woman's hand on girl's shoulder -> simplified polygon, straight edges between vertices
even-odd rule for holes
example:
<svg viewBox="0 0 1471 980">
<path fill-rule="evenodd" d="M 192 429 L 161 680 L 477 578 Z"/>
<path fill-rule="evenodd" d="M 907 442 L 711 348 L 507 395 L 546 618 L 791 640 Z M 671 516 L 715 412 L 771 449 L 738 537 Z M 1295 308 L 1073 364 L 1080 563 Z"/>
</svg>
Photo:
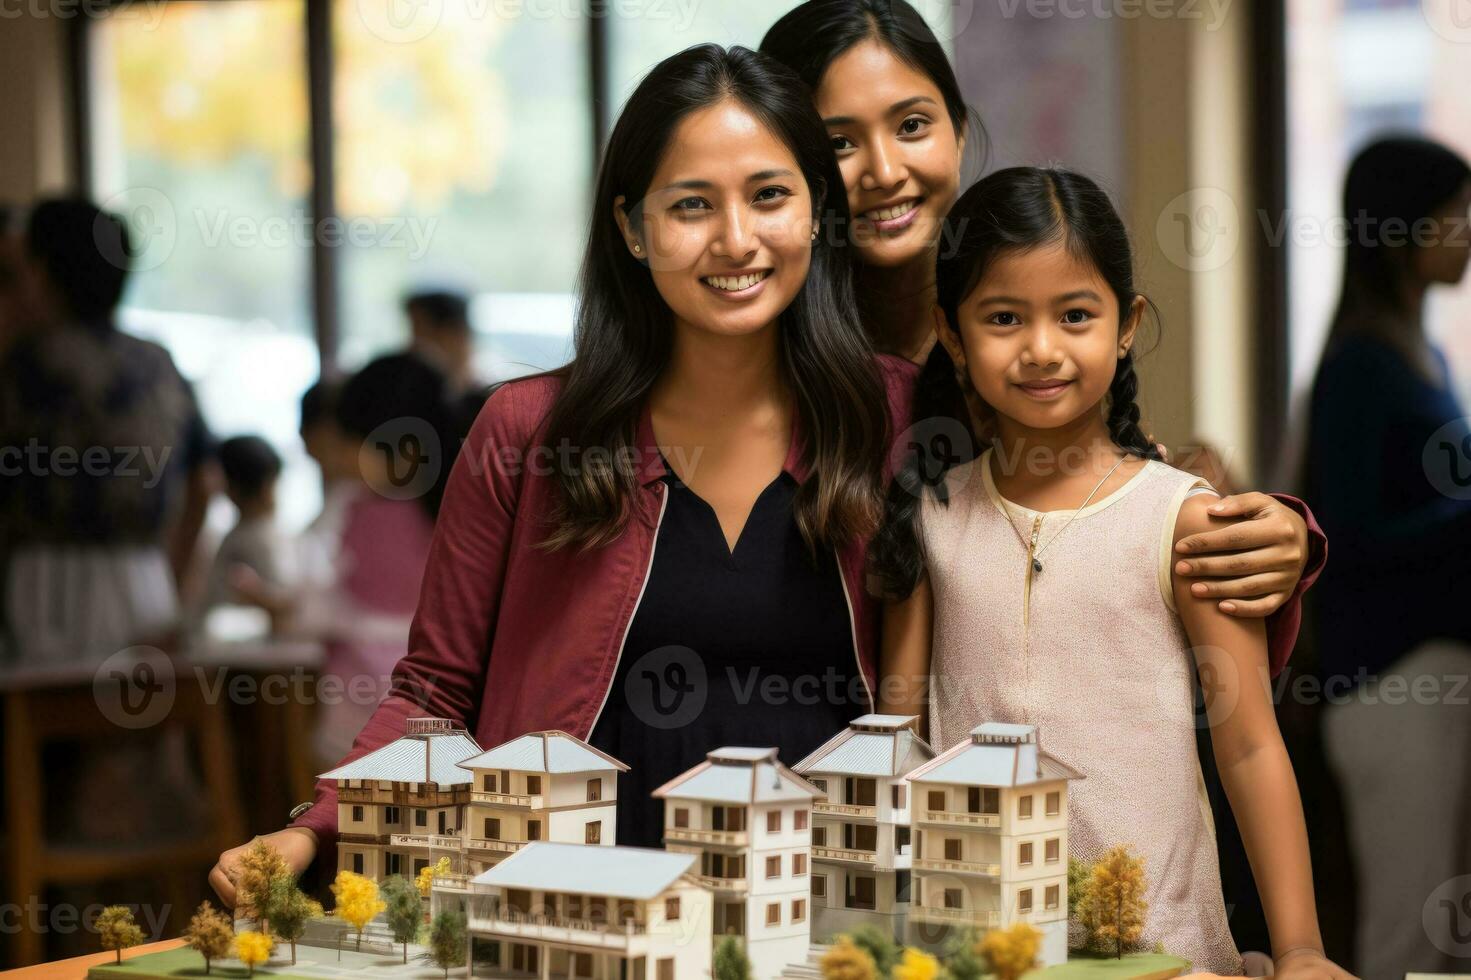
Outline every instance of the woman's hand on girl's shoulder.
<svg viewBox="0 0 1471 980">
<path fill-rule="evenodd" d="M 1263 618 L 1277 611 L 1292 595 L 1303 572 L 1308 553 L 1308 530 L 1302 517 L 1271 496 L 1256 491 L 1221 498 L 1206 509 L 1210 517 L 1233 521 L 1228 524 L 1219 522 L 1181 537 L 1176 544 L 1175 573 L 1200 580 L 1192 583 L 1190 593 L 1197 598 L 1215 598 L 1221 612 L 1240 617 Z"/>
</svg>

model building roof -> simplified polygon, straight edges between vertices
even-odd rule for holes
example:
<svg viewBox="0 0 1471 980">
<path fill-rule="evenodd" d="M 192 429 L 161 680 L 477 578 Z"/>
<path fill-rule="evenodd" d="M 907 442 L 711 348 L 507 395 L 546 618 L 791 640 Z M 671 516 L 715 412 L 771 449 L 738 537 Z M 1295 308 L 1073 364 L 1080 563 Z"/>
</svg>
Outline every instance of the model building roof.
<svg viewBox="0 0 1471 980">
<path fill-rule="evenodd" d="M 742 804 L 788 801 L 810 801 L 825 794 L 781 763 L 774 748 L 724 747 L 708 753 L 706 760 L 653 791 L 653 797 L 698 800 L 723 803 Z"/>
<path fill-rule="evenodd" d="M 461 767 L 467 769 L 501 769 L 555 774 L 613 770 L 628 771 L 627 765 L 570 734 L 560 731 L 543 731 L 524 735 L 460 762 Z"/>
<path fill-rule="evenodd" d="M 868 714 L 856 719 L 792 768 L 800 774 L 827 773 L 894 778 L 901 775 L 934 756 L 934 751 L 911 727 L 917 720 L 916 716 Z"/>
<path fill-rule="evenodd" d="M 907 777 L 911 781 L 998 787 L 1013 787 L 1042 782 L 1084 778 L 1081 773 L 1041 750 L 1035 726 L 989 722 L 971 729 L 970 737 L 910 772 Z"/>
<path fill-rule="evenodd" d="M 475 885 L 575 893 L 649 900 L 659 895 L 692 867 L 698 855 L 652 848 L 590 845 L 539 841 L 529 843 L 473 880 Z"/>
<path fill-rule="evenodd" d="M 451 723 L 440 719 L 410 719 L 406 734 L 393 742 L 320 775 L 319 778 L 339 780 L 373 780 L 418 783 L 434 783 L 440 786 L 464 785 L 472 781 L 470 773 L 458 767 L 459 762 L 482 751 L 479 745 L 465 731 L 451 727 Z"/>
</svg>

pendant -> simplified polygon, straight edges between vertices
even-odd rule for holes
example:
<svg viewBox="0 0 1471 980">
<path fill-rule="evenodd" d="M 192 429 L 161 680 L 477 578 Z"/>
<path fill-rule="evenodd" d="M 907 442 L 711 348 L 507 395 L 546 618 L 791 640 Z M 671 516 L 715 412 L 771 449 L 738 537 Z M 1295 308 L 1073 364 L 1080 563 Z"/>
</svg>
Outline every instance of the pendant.
<svg viewBox="0 0 1471 980">
<path fill-rule="evenodd" d="M 1039 574 L 1042 570 L 1042 565 L 1039 559 L 1033 557 L 1032 562 L 1032 566 L 1034 573 Z"/>
</svg>

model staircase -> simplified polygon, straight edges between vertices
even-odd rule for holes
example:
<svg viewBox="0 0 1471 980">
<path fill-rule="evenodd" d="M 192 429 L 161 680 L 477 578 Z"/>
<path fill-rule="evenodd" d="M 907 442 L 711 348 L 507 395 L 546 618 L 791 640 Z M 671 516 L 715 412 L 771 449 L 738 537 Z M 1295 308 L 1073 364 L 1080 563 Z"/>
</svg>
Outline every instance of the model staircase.
<svg viewBox="0 0 1471 980">
<path fill-rule="evenodd" d="M 807 960 L 801 963 L 788 965 L 777 980 L 821 980 L 823 974 L 819 965 L 822 957 L 829 951 L 830 947 L 823 944 L 812 944 L 809 948 Z"/>
</svg>

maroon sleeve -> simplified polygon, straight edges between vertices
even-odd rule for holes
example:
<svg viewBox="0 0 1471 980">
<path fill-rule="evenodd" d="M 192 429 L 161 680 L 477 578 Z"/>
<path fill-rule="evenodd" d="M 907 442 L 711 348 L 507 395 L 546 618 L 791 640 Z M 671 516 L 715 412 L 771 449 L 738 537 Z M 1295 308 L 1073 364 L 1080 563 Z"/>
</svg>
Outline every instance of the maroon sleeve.
<svg viewBox="0 0 1471 980">
<path fill-rule="evenodd" d="M 478 713 L 515 514 L 531 436 L 539 419 L 544 378 L 500 386 L 482 408 L 453 464 L 436 523 L 404 657 L 394 666 L 391 688 L 355 740 L 344 762 L 355 759 L 402 736 L 407 718 L 424 715 L 454 719 L 473 732 Z M 290 825 L 313 830 L 319 839 L 318 861 L 330 868 L 336 865 L 337 795 L 333 781 L 317 780 L 313 804 Z"/>
<path fill-rule="evenodd" d="M 1309 507 L 1301 499 L 1285 494 L 1270 494 L 1277 500 L 1300 515 L 1306 523 L 1308 532 L 1308 559 L 1301 577 L 1287 602 L 1267 619 L 1268 656 L 1272 676 L 1276 677 L 1286 666 L 1296 642 L 1302 618 L 1302 597 L 1317 579 L 1325 566 L 1327 555 L 1327 539 Z"/>
</svg>

